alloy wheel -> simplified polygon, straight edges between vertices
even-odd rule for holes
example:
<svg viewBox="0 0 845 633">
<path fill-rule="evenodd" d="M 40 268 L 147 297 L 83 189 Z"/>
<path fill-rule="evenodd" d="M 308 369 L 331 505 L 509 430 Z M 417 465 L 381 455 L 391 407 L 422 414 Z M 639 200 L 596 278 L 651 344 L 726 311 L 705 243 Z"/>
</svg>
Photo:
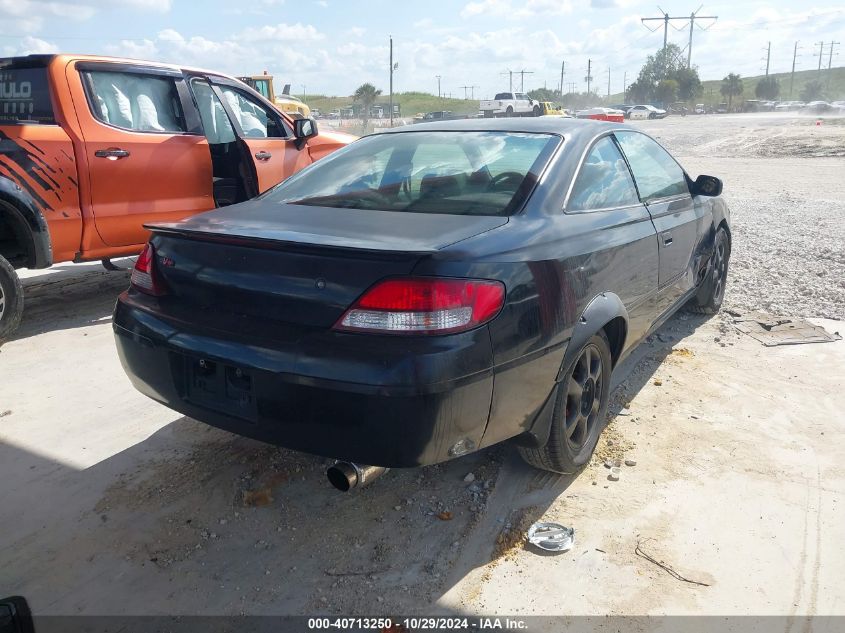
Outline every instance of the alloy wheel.
<svg viewBox="0 0 845 633">
<path fill-rule="evenodd" d="M 714 289 L 713 293 L 714 301 L 717 306 L 721 303 L 725 289 L 725 281 L 727 270 L 727 257 L 726 244 L 725 240 L 719 240 L 716 246 L 713 265 Z"/>
<path fill-rule="evenodd" d="M 597 347 L 589 344 L 581 353 L 574 366 L 568 381 L 565 408 L 565 434 L 568 444 L 574 452 L 581 451 L 598 422 L 602 396 L 604 375 L 602 357 Z"/>
</svg>

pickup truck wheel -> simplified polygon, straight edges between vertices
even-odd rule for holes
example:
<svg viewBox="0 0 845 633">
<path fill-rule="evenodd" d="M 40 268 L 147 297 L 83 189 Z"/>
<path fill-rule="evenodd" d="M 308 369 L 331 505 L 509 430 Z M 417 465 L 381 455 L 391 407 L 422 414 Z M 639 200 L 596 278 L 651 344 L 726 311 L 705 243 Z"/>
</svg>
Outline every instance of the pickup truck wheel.
<svg viewBox="0 0 845 633">
<path fill-rule="evenodd" d="M 538 117 L 541 116 L 541 111 L 539 106 L 534 106 L 533 111 L 533 115 L 534 117 Z"/>
<path fill-rule="evenodd" d="M 13 267 L 4 257 L 0 256 L 0 343 L 16 329 L 20 322 L 23 310 L 23 291 L 21 283 Z"/>
<path fill-rule="evenodd" d="M 540 469 L 571 475 L 589 462 L 605 423 L 610 391 L 611 357 L 608 339 L 603 330 L 591 338 L 575 355 L 574 359 L 564 372 L 564 377 L 558 387 L 550 435 L 545 445 L 538 448 L 519 447 L 520 454 L 529 464 Z"/>
<path fill-rule="evenodd" d="M 513 107 L 512 106 L 508 106 L 506 110 L 506 117 L 513 117 L 514 113 Z"/>
<path fill-rule="evenodd" d="M 707 277 L 701 283 L 701 287 L 688 303 L 686 307 L 688 311 L 701 314 L 717 314 L 721 306 L 724 298 L 731 247 L 729 238 L 724 228 L 719 228 L 716 233 L 714 248 Z"/>
</svg>

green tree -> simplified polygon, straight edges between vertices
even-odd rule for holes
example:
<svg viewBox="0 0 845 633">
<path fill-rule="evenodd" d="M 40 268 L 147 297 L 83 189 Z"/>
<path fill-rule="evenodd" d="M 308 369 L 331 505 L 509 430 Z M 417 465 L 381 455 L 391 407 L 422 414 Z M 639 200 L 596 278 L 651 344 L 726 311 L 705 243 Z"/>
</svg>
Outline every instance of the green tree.
<svg viewBox="0 0 845 633">
<path fill-rule="evenodd" d="M 701 82 L 696 68 L 687 68 L 680 48 L 674 44 L 668 44 L 666 47 L 649 56 L 640 71 L 637 78 L 628 88 L 628 100 L 640 103 L 654 101 L 663 101 L 669 103 L 662 98 L 672 90 L 666 86 L 660 87 L 661 82 L 668 81 L 674 82 L 674 94 L 669 102 L 679 98 L 686 101 L 696 97 L 701 91 Z"/>
<path fill-rule="evenodd" d="M 657 101 L 661 103 L 663 107 L 667 107 L 676 100 L 678 93 L 678 82 L 673 79 L 666 79 L 659 82 L 654 92 Z"/>
<path fill-rule="evenodd" d="M 703 91 L 703 87 L 696 68 L 680 68 L 675 71 L 672 77 L 678 84 L 678 99 L 682 101 L 689 101 L 694 99 L 701 95 Z"/>
<path fill-rule="evenodd" d="M 805 84 L 800 93 L 800 100 L 807 102 L 821 100 L 824 98 L 824 88 L 822 82 L 817 80 L 811 80 Z"/>
<path fill-rule="evenodd" d="M 559 92 L 560 91 L 543 88 L 532 90 L 527 93 L 529 97 L 535 100 L 540 101 L 558 102 L 561 96 Z"/>
<path fill-rule="evenodd" d="M 778 97 L 780 90 L 780 82 L 776 77 L 768 76 L 760 80 L 755 87 L 755 94 L 758 99 L 773 100 Z"/>
<path fill-rule="evenodd" d="M 740 74 L 730 73 L 723 79 L 720 89 L 720 93 L 724 96 L 728 98 L 728 110 L 730 110 L 732 106 L 732 100 L 734 96 L 742 95 L 744 88 Z"/>
<path fill-rule="evenodd" d="M 362 105 L 362 116 L 363 126 L 366 131 L 368 123 L 371 107 L 377 98 L 382 92 L 373 85 L 369 83 L 365 83 L 356 90 L 353 96 L 353 100 Z"/>
</svg>

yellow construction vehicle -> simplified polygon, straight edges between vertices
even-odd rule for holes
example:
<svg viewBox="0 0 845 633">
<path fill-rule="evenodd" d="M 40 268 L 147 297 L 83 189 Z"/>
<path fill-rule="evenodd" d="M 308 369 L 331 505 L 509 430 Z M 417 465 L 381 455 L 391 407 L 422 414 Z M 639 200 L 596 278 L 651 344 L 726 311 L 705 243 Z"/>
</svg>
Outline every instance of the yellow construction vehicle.
<svg viewBox="0 0 845 633">
<path fill-rule="evenodd" d="M 299 117 L 306 118 L 311 116 L 311 111 L 308 105 L 307 105 L 295 96 L 290 95 L 290 84 L 286 84 L 281 95 L 275 95 L 273 83 L 273 76 L 264 71 L 263 75 L 238 77 L 238 79 L 248 85 L 274 104 L 282 111 L 296 118 Z"/>
</svg>

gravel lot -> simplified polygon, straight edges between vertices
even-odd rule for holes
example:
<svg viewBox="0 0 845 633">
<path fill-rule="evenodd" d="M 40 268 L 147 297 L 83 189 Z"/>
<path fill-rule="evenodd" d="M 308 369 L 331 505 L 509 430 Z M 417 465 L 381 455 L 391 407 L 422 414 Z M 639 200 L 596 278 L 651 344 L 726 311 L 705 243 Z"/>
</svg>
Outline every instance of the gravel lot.
<svg viewBox="0 0 845 633">
<path fill-rule="evenodd" d="M 711 115 L 641 122 L 640 126 L 650 132 L 678 157 L 693 176 L 704 173 L 720 176 L 725 182 L 724 194 L 732 210 L 733 248 L 725 307 L 743 312 L 761 310 L 778 315 L 845 319 L 845 137 L 845 118 L 822 119 L 775 114 L 747 114 L 743 115 Z"/>
<path fill-rule="evenodd" d="M 767 348 L 736 330 L 725 312 L 711 319 L 680 313 L 616 370 L 611 419 L 591 464 L 575 477 L 560 477 L 527 468 L 507 445 L 429 468 L 389 473 L 367 489 L 343 496 L 325 482 L 326 460 L 239 438 L 178 415 L 138 395 L 125 378 L 115 353 L 109 318 L 115 297 L 127 284 L 128 274 L 103 272 L 97 265 L 67 265 L 25 274 L 27 305 L 21 330 L 0 351 L 0 591 L 27 596 L 37 614 L 364 614 L 415 613 L 474 614 L 845 614 L 845 521 L 842 517 L 845 447 L 834 439 L 845 433 L 845 343 Z M 844 302 L 845 128 L 840 121 L 754 115 L 675 118 L 637 123 L 663 141 L 691 172 L 721 176 L 733 213 L 733 255 L 727 298 L 728 309 L 842 319 Z M 576 547 L 564 556 L 546 557 L 523 545 L 524 526 L 541 519 L 558 521 L 576 528 Z M 636 553 L 637 547 L 703 586 L 681 582 Z M 604 460 L 635 460 L 617 482 L 608 481 Z M 842 321 L 817 321 L 841 333 Z"/>
</svg>

